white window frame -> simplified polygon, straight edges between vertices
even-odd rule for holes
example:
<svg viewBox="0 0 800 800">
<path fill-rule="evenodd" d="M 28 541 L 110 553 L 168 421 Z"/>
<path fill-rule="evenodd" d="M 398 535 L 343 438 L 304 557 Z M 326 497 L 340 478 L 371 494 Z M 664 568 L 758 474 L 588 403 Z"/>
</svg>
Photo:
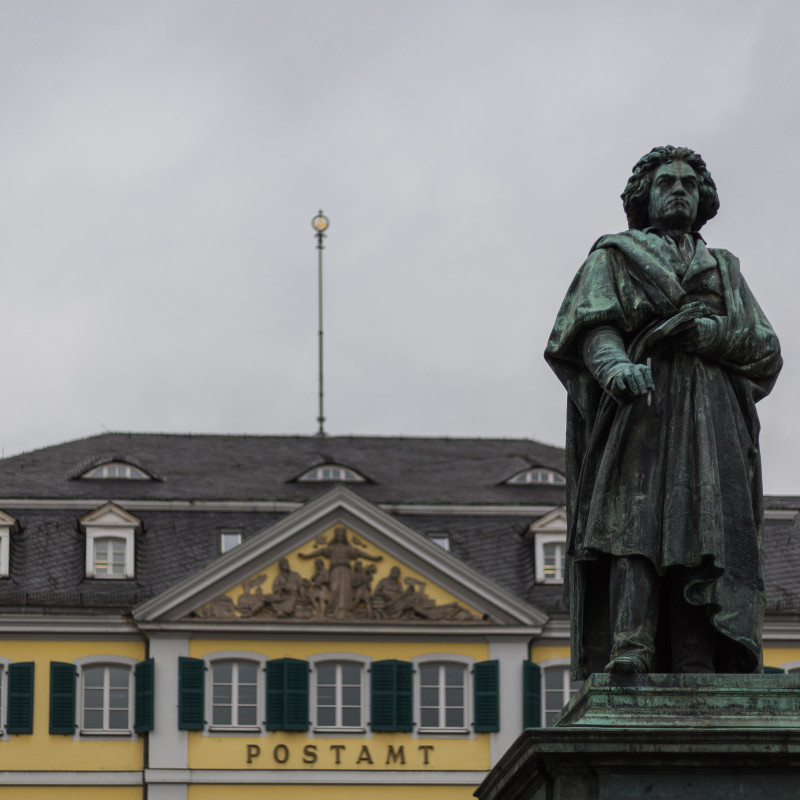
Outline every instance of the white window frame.
<svg viewBox="0 0 800 800">
<path fill-rule="evenodd" d="M 544 551 L 545 545 L 552 544 L 560 544 L 564 552 L 566 549 L 566 542 L 567 534 L 565 530 L 564 532 L 536 532 L 534 540 L 535 556 L 535 579 L 538 584 L 563 584 L 563 566 L 561 576 L 552 577 L 545 574 L 545 556 Z"/>
<path fill-rule="evenodd" d="M 579 689 L 572 689 L 571 685 L 570 670 L 570 658 L 550 658 L 537 663 L 540 669 L 541 691 L 540 717 L 541 727 L 547 727 L 547 702 L 546 675 L 547 671 L 556 669 L 563 670 L 562 683 L 562 703 L 559 712 L 565 707 L 571 698 Z"/>
<path fill-rule="evenodd" d="M 795 661 L 786 662 L 780 665 L 780 668 L 784 670 L 785 673 L 790 674 L 800 674 L 800 660 L 793 660 Z"/>
<path fill-rule="evenodd" d="M 542 485 L 565 486 L 566 482 L 565 476 L 556 470 L 544 467 L 533 467 L 517 473 L 507 480 L 505 484 L 512 485 Z"/>
<path fill-rule="evenodd" d="M 331 463 L 316 466 L 302 474 L 297 480 L 301 482 L 366 482 L 365 478 L 353 469 L 339 464 Z M 325 475 L 326 471 L 336 473 L 333 475 Z"/>
<path fill-rule="evenodd" d="M 247 651 L 219 651 L 204 655 L 206 668 L 205 718 L 208 722 L 204 729 L 204 735 L 212 734 L 217 735 L 223 733 L 244 734 L 263 733 L 263 724 L 264 710 L 266 706 L 264 673 L 267 661 L 266 657 L 258 653 Z M 213 722 L 213 668 L 216 663 L 231 662 L 237 663 L 248 662 L 256 665 L 256 723 L 252 725 L 243 725 L 235 724 L 225 725 Z"/>
<path fill-rule="evenodd" d="M 141 528 L 141 521 L 136 517 L 112 502 L 108 502 L 80 518 L 79 523 L 86 536 L 85 545 L 85 567 L 86 577 L 102 580 L 111 580 L 130 579 L 135 577 L 135 535 Z M 95 549 L 95 540 L 101 538 L 117 538 L 125 541 L 125 561 L 123 574 L 119 575 L 98 574 L 96 568 Z"/>
<path fill-rule="evenodd" d="M 411 658 L 414 673 L 413 692 L 413 718 L 417 723 L 414 727 L 412 738 L 433 736 L 442 738 L 449 737 L 462 739 L 467 738 L 475 738 L 474 728 L 471 723 L 474 715 L 473 708 L 473 671 L 476 659 L 466 656 L 450 653 L 429 653 Z M 420 681 L 421 667 L 428 665 L 450 665 L 464 668 L 464 728 L 422 727 L 420 723 L 421 719 L 421 685 Z"/>
<path fill-rule="evenodd" d="M 10 577 L 10 544 L 12 531 L 18 530 L 17 520 L 0 510 L 0 578 Z"/>
<path fill-rule="evenodd" d="M 219 551 L 221 555 L 229 552 L 242 543 L 243 539 L 242 531 L 238 529 L 224 529 L 219 531 Z M 225 541 L 226 537 L 236 537 L 237 539 L 235 543 L 228 546 L 225 545 Z"/>
<path fill-rule="evenodd" d="M 8 668 L 12 661 L 11 659 L 4 657 L 0 657 L 0 740 L 10 739 L 7 729 L 8 693 Z"/>
<path fill-rule="evenodd" d="M 10 577 L 10 526 L 0 526 L 0 578 Z"/>
<path fill-rule="evenodd" d="M 361 654 L 342 652 L 318 654 L 309 658 L 308 662 L 310 666 L 309 685 L 309 708 L 311 720 L 311 731 L 315 734 L 352 734 L 361 736 L 368 734 L 371 715 L 369 700 L 370 694 L 370 687 L 369 680 L 371 659 Z M 360 669 L 361 679 L 361 690 L 360 697 L 361 719 L 359 726 L 345 726 L 341 725 L 323 726 L 317 724 L 318 715 L 317 692 L 317 672 L 319 667 L 331 664 L 356 666 Z M 339 700 L 341 685 L 337 679 L 337 699 L 336 712 L 337 720 L 341 719 L 341 707 Z"/>
<path fill-rule="evenodd" d="M 141 468 L 129 463 L 120 461 L 110 461 L 94 467 L 90 469 L 81 476 L 82 479 L 97 480 L 151 480 L 152 478 Z M 127 474 L 121 475 L 112 475 L 106 474 L 111 467 L 117 470 L 122 467 Z"/>
<path fill-rule="evenodd" d="M 427 534 L 427 538 L 433 543 L 439 546 L 444 550 L 450 552 L 450 534 L 446 532 L 432 532 Z"/>
<path fill-rule="evenodd" d="M 76 659 L 74 663 L 77 671 L 76 690 L 76 713 L 77 717 L 76 738 L 89 738 L 106 737 L 110 738 L 127 737 L 134 737 L 135 696 L 136 692 L 134 669 L 138 661 L 133 658 L 110 655 L 93 655 Z M 85 689 L 84 684 L 84 670 L 95 667 L 119 667 L 126 668 L 128 672 L 128 725 L 126 729 L 88 729 L 84 728 Z M 104 700 L 103 713 L 106 718 L 109 709 Z"/>
<path fill-rule="evenodd" d="M 130 579 L 134 577 L 134 553 L 135 533 L 134 529 L 101 526 L 95 527 L 87 527 L 86 534 L 86 577 L 102 580 L 119 580 Z M 124 553 L 124 569 L 122 574 L 102 574 L 97 572 L 96 544 L 99 539 L 123 540 L 125 546 Z"/>
</svg>

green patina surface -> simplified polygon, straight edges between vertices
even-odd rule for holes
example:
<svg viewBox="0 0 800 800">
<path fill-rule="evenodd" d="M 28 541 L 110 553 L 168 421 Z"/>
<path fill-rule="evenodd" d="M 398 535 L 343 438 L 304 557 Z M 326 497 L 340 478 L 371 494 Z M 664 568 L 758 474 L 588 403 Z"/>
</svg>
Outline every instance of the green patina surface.
<svg viewBox="0 0 800 800">
<path fill-rule="evenodd" d="M 765 675 L 723 674 L 698 675 L 652 674 L 593 674 L 572 700 L 556 723 L 556 727 L 610 727 L 691 728 L 784 729 L 800 732 L 800 675 L 776 674 Z"/>
<path fill-rule="evenodd" d="M 718 209 L 717 190 L 702 158 L 687 148 L 657 147 L 639 161 L 622 197 L 631 230 L 599 238 L 570 286 L 556 320 L 544 355 L 568 391 L 567 462 L 568 520 L 567 577 L 572 625 L 573 679 L 583 679 L 596 672 L 754 673 L 759 671 L 764 602 L 762 555 L 762 503 L 756 403 L 771 390 L 782 364 L 777 337 L 742 276 L 737 258 L 726 250 L 708 248 L 697 231 Z"/>
</svg>

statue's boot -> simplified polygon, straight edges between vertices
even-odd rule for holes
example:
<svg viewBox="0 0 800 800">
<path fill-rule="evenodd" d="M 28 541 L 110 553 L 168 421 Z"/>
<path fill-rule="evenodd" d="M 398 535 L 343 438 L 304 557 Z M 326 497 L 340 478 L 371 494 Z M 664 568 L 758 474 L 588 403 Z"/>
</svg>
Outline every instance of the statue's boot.
<svg viewBox="0 0 800 800">
<path fill-rule="evenodd" d="M 653 670 L 655 657 L 655 638 L 659 614 L 660 578 L 649 560 L 640 556 L 612 557 L 611 562 L 609 591 L 611 624 L 613 632 L 611 658 L 604 671 L 615 673 L 645 673 Z"/>
</svg>

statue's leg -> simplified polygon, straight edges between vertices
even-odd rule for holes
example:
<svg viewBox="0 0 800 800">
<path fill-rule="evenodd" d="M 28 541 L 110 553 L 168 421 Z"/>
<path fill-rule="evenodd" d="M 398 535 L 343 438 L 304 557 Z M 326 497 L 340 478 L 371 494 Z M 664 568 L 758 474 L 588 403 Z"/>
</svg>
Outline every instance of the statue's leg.
<svg viewBox="0 0 800 800">
<path fill-rule="evenodd" d="M 669 620 L 671 655 L 671 671 L 675 673 L 715 673 L 714 654 L 716 642 L 716 632 L 709 621 L 705 607 L 688 603 L 684 596 L 684 589 L 686 584 L 685 569 L 677 566 L 668 572 L 669 590 Z"/>
<path fill-rule="evenodd" d="M 605 672 L 648 672 L 652 670 L 655 662 L 655 638 L 658 620 L 661 579 L 650 561 L 642 556 L 611 557 L 609 589 L 610 613 L 612 629 L 611 661 L 605 667 Z"/>
</svg>

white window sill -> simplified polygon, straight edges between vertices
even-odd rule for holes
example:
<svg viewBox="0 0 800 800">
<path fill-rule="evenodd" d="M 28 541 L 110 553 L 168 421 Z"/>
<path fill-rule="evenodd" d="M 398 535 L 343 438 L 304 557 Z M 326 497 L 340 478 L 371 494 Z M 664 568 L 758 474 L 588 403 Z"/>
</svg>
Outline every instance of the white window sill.
<svg viewBox="0 0 800 800">
<path fill-rule="evenodd" d="M 314 733 L 319 734 L 362 734 L 366 733 L 366 728 L 362 726 L 356 727 L 341 727 L 332 726 L 328 727 L 314 727 Z"/>
<path fill-rule="evenodd" d="M 131 737 L 134 733 L 130 730 L 80 730 L 78 734 L 82 737 Z"/>
<path fill-rule="evenodd" d="M 245 734 L 262 733 L 263 729 L 257 725 L 239 726 L 207 725 L 207 730 L 212 733 L 222 733 Z"/>
<path fill-rule="evenodd" d="M 87 579 L 100 580 L 131 580 L 135 577 L 131 575 L 108 575 L 104 574 L 100 575 L 91 574 L 87 574 Z"/>
<path fill-rule="evenodd" d="M 467 728 L 425 728 L 421 727 L 416 729 L 417 735 L 466 735 L 470 734 L 470 730 Z"/>
<path fill-rule="evenodd" d="M 552 585 L 563 585 L 563 579 L 553 578 L 546 578 L 535 582 L 541 585 L 543 584 Z"/>
</svg>

